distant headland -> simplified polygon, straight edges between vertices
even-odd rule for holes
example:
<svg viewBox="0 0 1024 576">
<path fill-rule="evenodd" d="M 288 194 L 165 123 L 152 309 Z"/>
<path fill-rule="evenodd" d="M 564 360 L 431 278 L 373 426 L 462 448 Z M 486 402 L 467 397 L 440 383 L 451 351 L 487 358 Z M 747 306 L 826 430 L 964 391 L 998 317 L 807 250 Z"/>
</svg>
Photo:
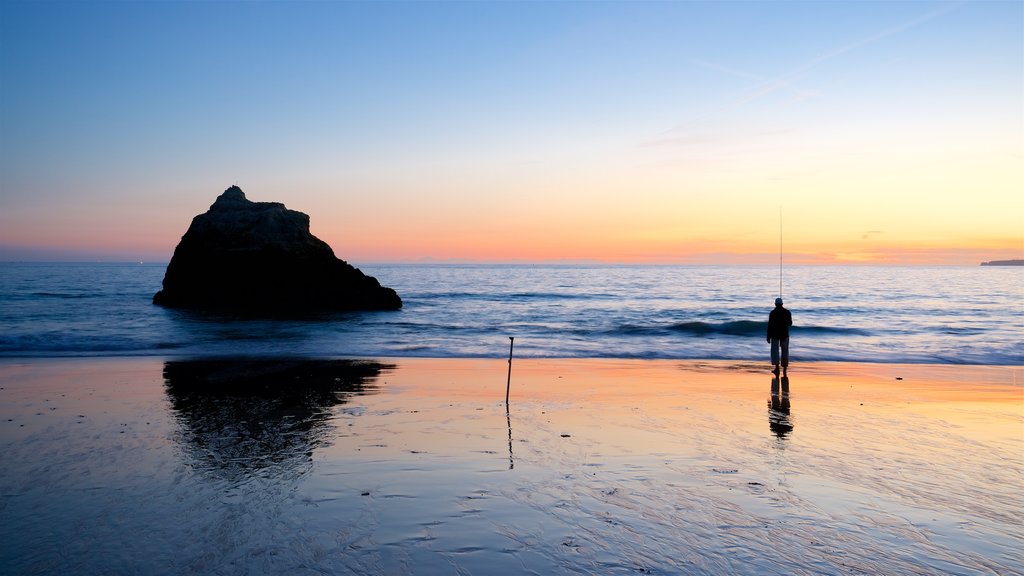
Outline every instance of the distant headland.
<svg viewBox="0 0 1024 576">
<path fill-rule="evenodd" d="M 336 257 L 330 246 L 310 233 L 308 215 L 289 209 L 277 202 L 251 202 L 239 187 L 232 186 L 219 196 L 207 212 L 195 217 L 175 250 L 164 277 L 162 290 L 154 294 L 153 303 L 167 307 L 228 311 L 247 315 L 350 310 L 393 310 L 401 308 L 402 300 L 393 289 L 381 286 L 377 280 Z"/>
<path fill-rule="evenodd" d="M 1024 259 L 1013 259 L 1009 260 L 995 260 L 987 262 L 983 262 L 979 265 L 984 266 L 1024 266 Z"/>
</svg>

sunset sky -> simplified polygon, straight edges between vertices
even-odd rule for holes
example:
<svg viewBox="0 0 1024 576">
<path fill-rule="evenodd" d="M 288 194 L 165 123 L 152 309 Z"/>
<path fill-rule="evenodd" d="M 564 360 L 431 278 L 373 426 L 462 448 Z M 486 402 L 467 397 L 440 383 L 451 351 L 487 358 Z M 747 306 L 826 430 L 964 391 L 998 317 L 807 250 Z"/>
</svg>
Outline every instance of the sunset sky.
<svg viewBox="0 0 1024 576">
<path fill-rule="evenodd" d="M 485 2 L 347 3 L 329 2 L 95 2 L 0 3 L 0 259 L 167 260 L 193 216 L 204 211 L 225 188 L 236 183 L 255 201 L 277 201 L 311 216 L 312 231 L 349 262 L 516 261 L 678 263 L 761 263 L 778 261 L 780 207 L 789 262 L 976 264 L 983 259 L 1024 258 L 1024 2 Z"/>
</svg>

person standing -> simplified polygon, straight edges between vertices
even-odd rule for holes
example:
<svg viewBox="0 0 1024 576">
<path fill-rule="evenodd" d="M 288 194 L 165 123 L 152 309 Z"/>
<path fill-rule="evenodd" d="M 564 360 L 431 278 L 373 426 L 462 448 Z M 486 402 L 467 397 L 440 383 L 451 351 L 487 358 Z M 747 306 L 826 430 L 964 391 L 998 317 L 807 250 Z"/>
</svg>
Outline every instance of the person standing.
<svg viewBox="0 0 1024 576">
<path fill-rule="evenodd" d="M 791 312 L 783 306 L 783 301 L 781 297 L 775 299 L 775 308 L 770 312 L 767 330 L 767 340 L 771 345 L 771 360 L 774 367 L 773 374 L 779 375 L 780 362 L 784 374 L 787 370 L 789 361 L 789 329 L 792 324 Z"/>
</svg>

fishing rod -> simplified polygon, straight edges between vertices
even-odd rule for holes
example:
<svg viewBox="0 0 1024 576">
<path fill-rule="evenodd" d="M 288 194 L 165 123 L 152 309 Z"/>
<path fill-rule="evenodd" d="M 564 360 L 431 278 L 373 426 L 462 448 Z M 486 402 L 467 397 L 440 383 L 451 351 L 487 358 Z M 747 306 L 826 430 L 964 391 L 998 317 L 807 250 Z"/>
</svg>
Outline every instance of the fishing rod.
<svg viewBox="0 0 1024 576">
<path fill-rule="evenodd" d="M 781 300 L 783 293 L 783 242 L 782 219 L 782 208 L 780 204 L 779 211 L 779 297 Z"/>
</svg>

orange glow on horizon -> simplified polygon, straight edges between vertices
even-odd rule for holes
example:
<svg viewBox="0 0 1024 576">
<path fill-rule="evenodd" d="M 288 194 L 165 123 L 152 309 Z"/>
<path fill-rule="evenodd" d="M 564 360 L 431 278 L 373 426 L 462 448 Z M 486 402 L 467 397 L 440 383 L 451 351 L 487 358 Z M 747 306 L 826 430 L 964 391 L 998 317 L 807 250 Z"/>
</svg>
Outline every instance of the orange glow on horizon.
<svg viewBox="0 0 1024 576">
<path fill-rule="evenodd" d="M 598 212 L 576 220 L 559 221 L 557 214 L 507 217 L 495 220 L 459 217 L 411 219 L 400 214 L 385 227 L 375 220 L 346 221 L 321 208 L 288 201 L 287 207 L 311 214 L 311 232 L 329 244 L 339 258 L 356 263 L 479 262 L 654 264 L 776 264 L 779 257 L 778 221 L 774 214 L 763 218 L 740 214 L 730 218 L 706 209 L 706 219 L 687 214 L 677 224 L 658 212 L 644 219 L 640 214 L 626 215 L 623 223 Z M 848 224 L 805 226 L 808 216 L 795 213 L 783 233 L 783 262 L 794 265 L 977 265 L 982 261 L 1024 258 L 1024 239 L 961 230 L 943 235 L 914 228 L 898 234 L 877 230 L 858 231 Z M 113 220 L 98 220 L 84 232 L 71 226 L 56 231 L 44 228 L 9 228 L 0 239 L 1 259 L 168 261 L 192 217 L 206 208 L 183 208 L 161 220 L 117 225 Z"/>
<path fill-rule="evenodd" d="M 541 237 L 524 238 L 513 242 L 502 242 L 496 238 L 486 242 L 476 238 L 443 237 L 423 246 L 424 252 L 417 252 L 401 242 L 386 243 L 328 241 L 339 257 L 349 260 L 372 262 L 420 262 L 425 261 L 486 262 L 579 262 L 635 264 L 706 264 L 775 265 L 779 259 L 778 245 L 767 242 L 752 244 L 707 240 L 652 242 L 621 242 L 614 238 L 574 238 L 569 241 L 546 241 Z M 984 261 L 1023 258 L 1024 254 L 1019 242 L 1010 241 L 971 245 L 925 245 L 921 243 L 892 244 L 855 242 L 801 243 L 784 247 L 783 259 L 786 264 L 799 265 L 875 264 L 884 265 L 977 265 Z"/>
</svg>

